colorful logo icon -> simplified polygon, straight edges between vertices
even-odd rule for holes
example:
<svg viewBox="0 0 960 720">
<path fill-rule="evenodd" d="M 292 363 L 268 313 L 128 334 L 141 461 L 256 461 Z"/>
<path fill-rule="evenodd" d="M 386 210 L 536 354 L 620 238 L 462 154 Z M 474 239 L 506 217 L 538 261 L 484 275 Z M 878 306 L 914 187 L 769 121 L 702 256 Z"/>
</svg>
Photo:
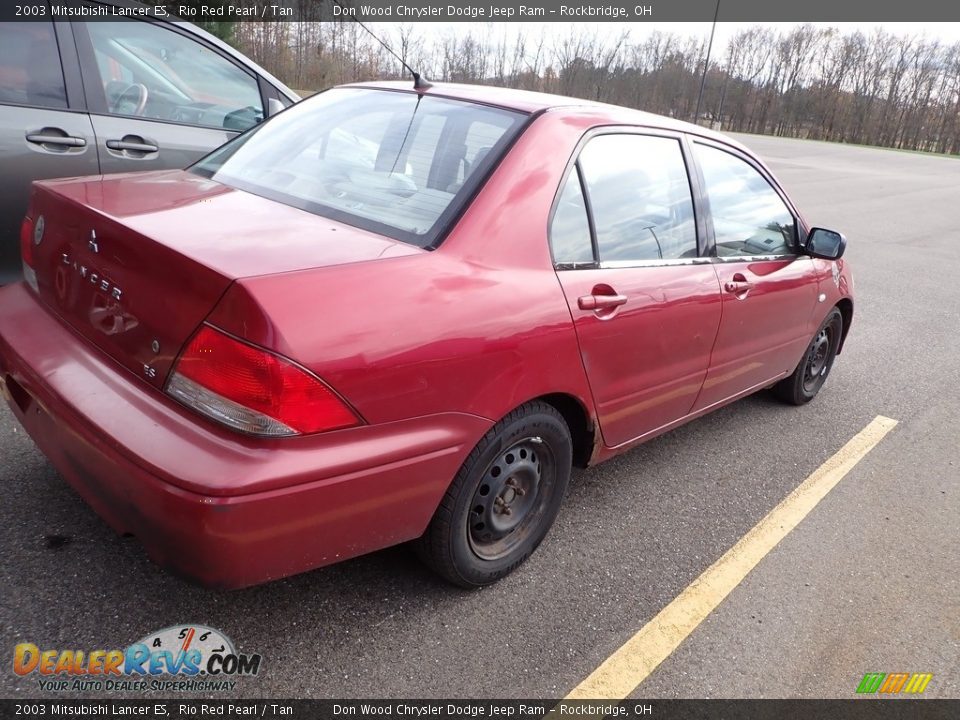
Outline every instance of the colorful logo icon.
<svg viewBox="0 0 960 720">
<path fill-rule="evenodd" d="M 932 673 L 866 673 L 857 688 L 855 693 L 864 694 L 897 694 L 901 693 L 912 694 L 922 694 L 933 677 Z"/>
</svg>

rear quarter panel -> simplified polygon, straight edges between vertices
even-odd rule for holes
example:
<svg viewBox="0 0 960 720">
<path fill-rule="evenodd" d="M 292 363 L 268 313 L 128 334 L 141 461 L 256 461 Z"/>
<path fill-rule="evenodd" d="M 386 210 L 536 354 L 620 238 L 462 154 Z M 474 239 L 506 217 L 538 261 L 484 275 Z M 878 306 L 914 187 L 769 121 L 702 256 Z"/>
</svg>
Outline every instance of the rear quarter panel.
<svg viewBox="0 0 960 720">
<path fill-rule="evenodd" d="M 526 401 L 551 392 L 574 396 L 593 417 L 592 403 L 570 314 L 552 266 L 547 239 L 548 213 L 568 157 L 590 121 L 548 113 L 536 119 L 508 153 L 441 246 L 433 252 L 336 267 L 238 280 L 211 316 L 211 323 L 282 353 L 309 367 L 352 403 L 367 422 L 378 423 L 442 412 L 463 412 L 495 421 Z"/>
</svg>

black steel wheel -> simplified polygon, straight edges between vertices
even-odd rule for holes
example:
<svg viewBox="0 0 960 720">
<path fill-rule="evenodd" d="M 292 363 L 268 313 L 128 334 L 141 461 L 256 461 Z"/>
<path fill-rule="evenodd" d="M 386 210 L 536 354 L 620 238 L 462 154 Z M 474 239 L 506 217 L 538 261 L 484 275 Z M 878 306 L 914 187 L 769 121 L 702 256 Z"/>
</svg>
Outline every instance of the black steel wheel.
<svg viewBox="0 0 960 720">
<path fill-rule="evenodd" d="M 805 404 L 816 396 L 827 379 L 834 362 L 842 335 L 843 323 L 842 315 L 837 308 L 833 308 L 815 334 L 797 367 L 791 375 L 774 386 L 774 391 L 783 401 L 797 405 Z"/>
<path fill-rule="evenodd" d="M 417 543 L 418 553 L 428 565 L 449 581 L 464 587 L 476 587 L 493 583 L 508 574 L 528 558 L 544 538 L 557 514 L 570 477 L 572 462 L 572 443 L 568 427 L 557 410 L 544 402 L 532 402 L 519 408 L 491 428 L 468 457 L 444 497 L 423 537 Z"/>
<path fill-rule="evenodd" d="M 475 492 L 468 524 L 468 539 L 472 550 L 480 558 L 492 560 L 502 557 L 523 541 L 535 527 L 550 493 L 541 493 L 541 480 L 556 473 L 552 449 L 538 436 L 529 436 L 503 450 L 485 472 Z"/>
</svg>

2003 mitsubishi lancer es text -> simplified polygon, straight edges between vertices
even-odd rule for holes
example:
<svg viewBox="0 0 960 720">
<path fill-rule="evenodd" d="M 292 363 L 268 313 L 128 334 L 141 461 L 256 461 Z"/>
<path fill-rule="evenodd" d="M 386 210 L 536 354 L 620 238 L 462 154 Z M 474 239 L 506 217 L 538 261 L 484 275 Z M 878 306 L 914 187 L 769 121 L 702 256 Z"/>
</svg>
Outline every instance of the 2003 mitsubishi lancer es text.
<svg viewBox="0 0 960 720">
<path fill-rule="evenodd" d="M 496 581 L 517 567 L 542 541 L 558 512 L 573 465 L 593 464 L 748 394 L 768 387 L 791 404 L 806 403 L 821 389 L 850 326 L 853 304 L 842 235 L 809 226 L 762 163 L 738 143 L 696 126 L 623 108 L 519 91 L 452 85 L 412 88 L 400 82 L 330 89 L 250 130 L 188 169 L 35 183 L 21 238 L 25 281 L 0 289 L 0 378 L 12 411 L 68 482 L 118 531 L 134 533 L 157 562 L 214 587 L 240 587 L 303 571 L 412 539 L 425 561 L 451 582 L 473 587 Z"/>
</svg>

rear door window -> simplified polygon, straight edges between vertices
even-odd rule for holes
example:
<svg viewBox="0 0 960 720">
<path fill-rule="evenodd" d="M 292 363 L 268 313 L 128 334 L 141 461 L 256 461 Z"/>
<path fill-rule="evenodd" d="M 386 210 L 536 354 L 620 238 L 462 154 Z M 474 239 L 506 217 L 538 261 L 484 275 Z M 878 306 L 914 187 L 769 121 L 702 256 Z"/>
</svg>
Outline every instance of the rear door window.
<svg viewBox="0 0 960 720">
<path fill-rule="evenodd" d="M 593 137 L 582 151 L 579 160 L 593 217 L 600 262 L 632 263 L 692 258 L 698 255 L 696 226 L 692 193 L 680 141 L 672 137 L 631 134 L 609 134 Z"/>
<path fill-rule="evenodd" d="M 550 227 L 550 239 L 554 262 L 558 266 L 574 266 L 593 263 L 595 259 L 591 239 L 590 229 L 581 182 L 579 168 L 576 164 L 569 174 L 557 201 Z"/>
</svg>

